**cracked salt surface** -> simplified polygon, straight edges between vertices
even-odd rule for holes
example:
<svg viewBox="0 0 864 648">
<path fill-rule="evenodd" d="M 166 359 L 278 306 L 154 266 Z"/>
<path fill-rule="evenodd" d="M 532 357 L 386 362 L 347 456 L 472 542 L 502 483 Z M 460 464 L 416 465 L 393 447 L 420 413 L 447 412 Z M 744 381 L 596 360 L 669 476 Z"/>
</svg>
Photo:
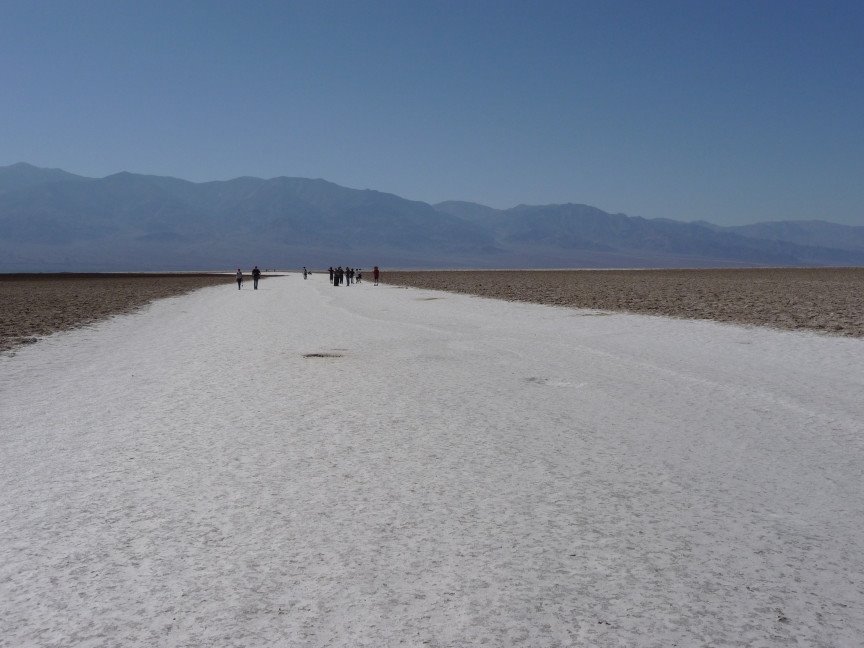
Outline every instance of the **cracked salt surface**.
<svg viewBox="0 0 864 648">
<path fill-rule="evenodd" d="M 860 646 L 864 637 L 864 499 L 861 495 L 864 341 L 623 314 L 574 318 L 573 310 L 452 295 L 363 284 L 334 291 L 320 274 L 305 282 L 293 277 L 268 279 L 258 291 L 213 287 L 84 329 L 53 335 L 0 361 L 0 646 L 675 646 Z M 309 360 L 308 353 L 342 353 L 337 360 Z"/>
</svg>

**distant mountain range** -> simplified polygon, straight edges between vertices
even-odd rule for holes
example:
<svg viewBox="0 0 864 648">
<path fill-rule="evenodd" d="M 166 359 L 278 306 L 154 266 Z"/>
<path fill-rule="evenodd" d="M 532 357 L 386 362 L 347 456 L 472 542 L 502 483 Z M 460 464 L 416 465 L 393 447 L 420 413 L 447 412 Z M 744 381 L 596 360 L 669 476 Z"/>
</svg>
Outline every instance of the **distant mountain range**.
<svg viewBox="0 0 864 648">
<path fill-rule="evenodd" d="M 0 168 L 0 272 L 201 269 L 246 267 L 254 263 L 267 268 L 321 267 L 332 264 L 397 267 L 485 267 L 489 268 L 592 267 L 701 267 L 771 265 L 864 265 L 864 228 L 817 221 L 785 221 L 724 228 L 710 223 L 631 217 L 577 204 L 514 207 L 504 211 L 473 203 L 450 201 L 432 205 L 377 191 L 349 189 L 323 180 L 281 177 L 270 179 L 243 177 L 227 181 L 194 183 L 174 178 L 123 173 L 96 179 L 21 163 Z"/>
</svg>

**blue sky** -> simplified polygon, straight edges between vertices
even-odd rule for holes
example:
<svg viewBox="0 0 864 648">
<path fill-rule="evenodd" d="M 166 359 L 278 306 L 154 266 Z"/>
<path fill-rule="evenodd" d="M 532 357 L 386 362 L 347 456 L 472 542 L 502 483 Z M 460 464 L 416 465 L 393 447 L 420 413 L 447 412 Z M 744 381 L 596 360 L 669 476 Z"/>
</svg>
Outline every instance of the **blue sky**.
<svg viewBox="0 0 864 648">
<path fill-rule="evenodd" d="M 124 170 L 204 181 L 245 175 L 321 177 L 354 188 L 372 188 L 423 201 L 470 200 L 494 206 L 578 202 L 632 215 L 730 223 L 812 218 L 864 225 L 864 2 L 745 1 L 633 2 L 312 1 L 308 2 L 0 1 L 0 166 L 22 161 L 97 177 Z"/>
</svg>

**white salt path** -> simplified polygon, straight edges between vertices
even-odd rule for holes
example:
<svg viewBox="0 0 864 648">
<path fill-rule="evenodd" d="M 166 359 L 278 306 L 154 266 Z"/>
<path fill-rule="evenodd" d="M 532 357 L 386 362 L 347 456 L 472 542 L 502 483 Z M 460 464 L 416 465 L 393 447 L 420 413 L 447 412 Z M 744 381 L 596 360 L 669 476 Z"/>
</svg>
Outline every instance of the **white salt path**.
<svg viewBox="0 0 864 648">
<path fill-rule="evenodd" d="M 307 281 L 296 275 L 263 281 L 259 290 L 218 287 L 154 303 L 141 312 L 47 339 L 0 361 L 0 646 L 531 646 L 861 646 L 864 641 L 864 341 L 716 324 L 518 304 L 371 284 L 333 289 L 320 274 Z M 311 352 L 342 357 L 305 358 Z"/>
</svg>

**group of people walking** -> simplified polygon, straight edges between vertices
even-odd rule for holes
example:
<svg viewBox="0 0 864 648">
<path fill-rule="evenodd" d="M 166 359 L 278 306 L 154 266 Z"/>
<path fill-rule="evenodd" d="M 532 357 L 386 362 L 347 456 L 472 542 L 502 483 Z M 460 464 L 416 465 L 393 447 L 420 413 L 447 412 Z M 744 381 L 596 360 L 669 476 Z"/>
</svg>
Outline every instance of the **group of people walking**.
<svg viewBox="0 0 864 648">
<path fill-rule="evenodd" d="M 335 269 L 331 266 L 329 270 L 330 283 L 335 286 L 344 285 L 349 285 L 362 282 L 362 269 L 358 268 L 343 268 L 339 266 Z M 258 283 L 262 273 L 256 264 L 251 272 L 254 290 L 258 290 Z M 235 275 L 236 281 L 238 286 L 238 290 L 242 289 L 244 278 L 242 270 L 238 268 Z M 378 284 L 380 274 L 378 266 L 374 266 L 373 271 L 374 286 Z M 303 270 L 303 278 L 306 279 L 310 273 L 304 265 Z"/>
<path fill-rule="evenodd" d="M 354 283 L 362 282 L 362 269 L 356 269 L 347 267 L 343 269 L 341 265 L 335 268 L 331 266 L 328 270 L 329 271 L 330 283 L 335 286 L 346 285 L 350 285 Z"/>
<path fill-rule="evenodd" d="M 256 291 L 258 288 L 258 283 L 261 276 L 261 272 L 257 265 L 253 269 L 251 273 L 253 280 L 253 286 Z M 242 289 L 242 286 L 244 279 L 242 271 L 239 267 L 236 272 L 235 277 L 238 286 L 238 290 Z"/>
<path fill-rule="evenodd" d="M 333 286 L 337 287 L 341 285 L 349 285 L 357 283 L 362 283 L 363 274 L 361 268 L 353 268 L 347 267 L 343 269 L 341 266 L 334 268 L 332 266 L 328 268 L 330 282 Z M 378 266 L 373 267 L 373 275 L 374 285 L 378 285 L 378 281 L 380 274 Z"/>
</svg>

